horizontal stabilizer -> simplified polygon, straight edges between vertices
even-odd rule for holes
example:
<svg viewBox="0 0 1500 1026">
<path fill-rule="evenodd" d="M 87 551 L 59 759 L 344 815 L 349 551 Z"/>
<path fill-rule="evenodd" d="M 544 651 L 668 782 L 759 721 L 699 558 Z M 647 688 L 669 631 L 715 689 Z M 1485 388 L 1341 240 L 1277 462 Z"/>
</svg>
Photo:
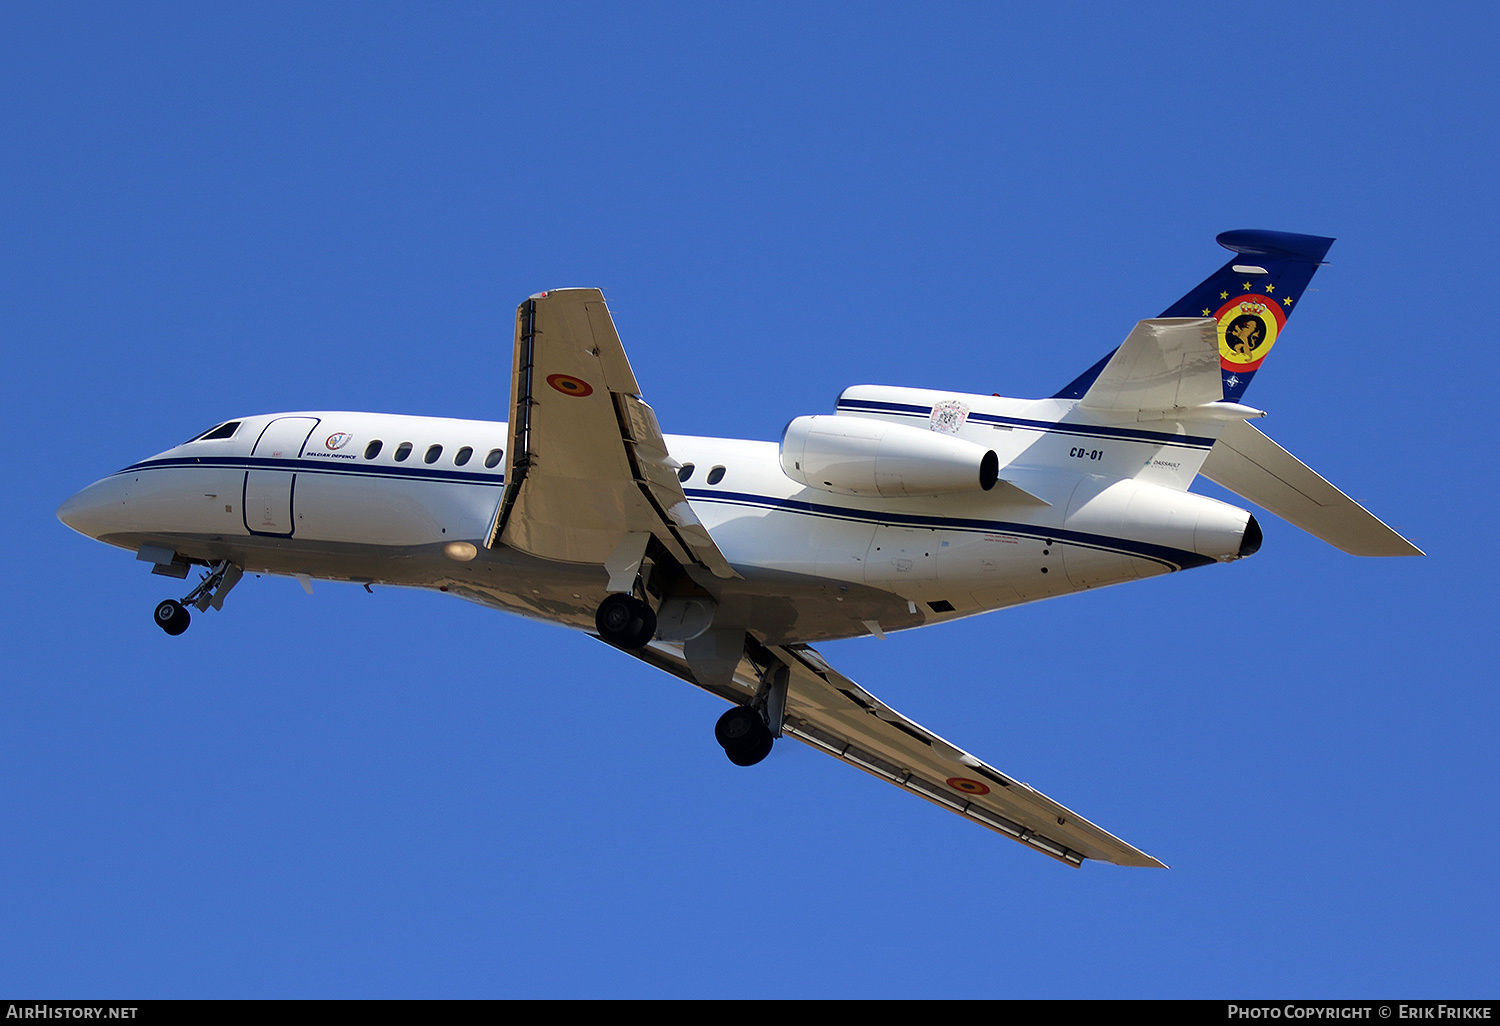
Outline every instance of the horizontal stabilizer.
<svg viewBox="0 0 1500 1026">
<path fill-rule="evenodd" d="M 1362 556 L 1408 556 L 1425 554 L 1256 428 L 1242 420 L 1228 423 L 1203 465 L 1201 473 L 1214 482 L 1343 551 Z"/>
<path fill-rule="evenodd" d="M 1216 322 L 1208 318 L 1158 318 L 1139 322 L 1080 399 L 1080 405 L 1087 409 L 1116 412 L 1158 411 L 1197 407 L 1224 399 Z"/>
</svg>

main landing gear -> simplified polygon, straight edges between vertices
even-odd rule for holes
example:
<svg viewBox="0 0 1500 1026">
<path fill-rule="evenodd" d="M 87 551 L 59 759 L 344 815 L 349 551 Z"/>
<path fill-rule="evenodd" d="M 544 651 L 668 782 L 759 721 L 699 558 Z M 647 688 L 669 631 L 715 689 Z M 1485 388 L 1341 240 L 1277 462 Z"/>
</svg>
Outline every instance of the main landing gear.
<svg viewBox="0 0 1500 1026">
<path fill-rule="evenodd" d="M 762 673 L 760 685 L 750 705 L 735 706 L 722 715 L 715 726 L 715 737 L 732 763 L 741 766 L 750 766 L 762 761 L 771 752 L 775 738 L 781 735 L 790 672 L 785 665 L 776 663 Z"/>
<path fill-rule="evenodd" d="M 772 750 L 774 739 L 770 730 L 760 712 L 750 706 L 735 706 L 720 717 L 714 729 L 715 738 L 724 749 L 731 762 L 740 766 L 750 766 L 762 761 Z"/>
<path fill-rule="evenodd" d="M 596 626 L 600 639 L 620 649 L 633 650 L 645 647 L 655 635 L 657 627 L 657 617 L 648 603 L 631 595 L 617 593 L 607 596 L 596 611 Z"/>
<path fill-rule="evenodd" d="M 213 565 L 210 571 L 190 593 L 181 600 L 164 600 L 155 609 L 153 619 L 168 635 L 177 636 L 187 631 L 192 618 L 187 607 L 192 606 L 201 612 L 210 607 L 221 609 L 226 596 L 243 576 L 243 569 L 224 560 Z"/>
</svg>

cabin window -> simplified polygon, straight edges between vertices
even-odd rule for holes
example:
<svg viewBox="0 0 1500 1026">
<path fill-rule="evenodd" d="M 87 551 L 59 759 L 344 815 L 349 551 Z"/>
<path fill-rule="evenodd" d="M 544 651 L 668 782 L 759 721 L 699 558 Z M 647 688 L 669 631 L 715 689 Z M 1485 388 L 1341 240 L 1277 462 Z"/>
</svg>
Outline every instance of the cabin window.
<svg viewBox="0 0 1500 1026">
<path fill-rule="evenodd" d="M 454 462 L 455 466 L 463 466 L 467 464 L 471 458 L 473 453 L 472 447 L 464 446 L 455 453 Z"/>
<path fill-rule="evenodd" d="M 490 451 L 485 458 L 484 465 L 487 468 L 492 469 L 499 465 L 503 457 L 503 450 L 497 448 Z"/>
<path fill-rule="evenodd" d="M 374 460 L 380 453 L 384 443 L 380 440 L 372 440 L 366 447 L 364 454 L 364 458 L 368 460 Z"/>
<path fill-rule="evenodd" d="M 393 455 L 395 462 L 404 462 L 410 455 L 413 447 L 411 442 L 402 442 L 397 447 Z"/>
<path fill-rule="evenodd" d="M 709 471 L 706 479 L 708 484 L 715 485 L 722 481 L 725 475 L 725 467 L 721 466 L 715 466 Z"/>
<path fill-rule="evenodd" d="M 433 444 L 427 450 L 424 456 L 424 463 L 429 464 L 435 463 L 441 456 L 443 449 L 442 444 Z"/>
<path fill-rule="evenodd" d="M 679 481 L 685 483 L 690 479 L 695 469 L 694 463 L 686 463 L 681 466 L 678 472 Z"/>
</svg>

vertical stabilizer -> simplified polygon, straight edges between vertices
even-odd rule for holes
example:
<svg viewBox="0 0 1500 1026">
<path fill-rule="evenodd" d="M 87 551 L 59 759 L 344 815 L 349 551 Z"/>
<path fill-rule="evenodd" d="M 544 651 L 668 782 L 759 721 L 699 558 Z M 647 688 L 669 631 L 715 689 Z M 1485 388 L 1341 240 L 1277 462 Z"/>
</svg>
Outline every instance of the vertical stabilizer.
<svg viewBox="0 0 1500 1026">
<path fill-rule="evenodd" d="M 1258 230 L 1237 230 L 1219 234 L 1217 242 L 1236 256 L 1161 314 L 1162 318 L 1211 318 L 1216 324 L 1224 400 L 1238 403 L 1277 339 L 1334 239 L 1325 237 Z M 1058 393 L 1055 398 L 1083 398 L 1110 360 L 1111 353 Z"/>
</svg>

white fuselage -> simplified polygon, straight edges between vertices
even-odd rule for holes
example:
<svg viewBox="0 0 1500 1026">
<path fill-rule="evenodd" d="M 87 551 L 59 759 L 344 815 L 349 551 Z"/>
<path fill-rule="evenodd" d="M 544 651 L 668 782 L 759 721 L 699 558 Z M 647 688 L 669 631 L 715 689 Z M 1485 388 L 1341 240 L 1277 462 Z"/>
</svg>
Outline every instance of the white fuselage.
<svg viewBox="0 0 1500 1026">
<path fill-rule="evenodd" d="M 1019 400 L 962 394 L 963 417 L 939 425 L 940 411 L 956 394 L 863 386 L 841 396 L 839 415 L 878 418 L 950 433 L 998 454 L 1001 484 L 989 491 L 895 498 L 841 494 L 796 482 L 782 471 L 778 443 L 688 436 L 666 436 L 693 509 L 741 580 L 699 580 L 715 596 L 721 620 L 749 625 L 767 643 L 805 642 L 907 628 L 1243 555 L 1249 513 L 1186 491 L 1214 440 L 1176 426 L 1103 424 L 1066 400 Z M 505 423 L 348 412 L 305 412 L 243 417 L 230 437 L 187 442 L 104 478 L 67 500 L 58 516 L 84 534 L 130 550 L 169 549 L 188 562 L 228 561 L 248 571 L 437 589 L 520 614 L 590 630 L 608 578 L 601 566 L 544 561 L 506 547 L 485 547 L 505 483 Z"/>
</svg>

